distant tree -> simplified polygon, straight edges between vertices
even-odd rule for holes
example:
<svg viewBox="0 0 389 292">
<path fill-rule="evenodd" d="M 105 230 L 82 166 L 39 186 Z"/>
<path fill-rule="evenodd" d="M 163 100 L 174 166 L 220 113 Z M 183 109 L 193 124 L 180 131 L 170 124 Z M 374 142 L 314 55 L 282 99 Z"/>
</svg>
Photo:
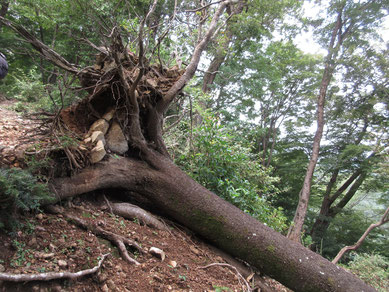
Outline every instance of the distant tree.
<svg viewBox="0 0 389 292">
<path fill-rule="evenodd" d="M 357 2 L 344 0 L 342 1 L 330 1 L 327 14 L 336 19 L 331 23 L 325 23 L 321 31 L 322 38 L 322 42 L 325 42 L 328 52 L 324 64 L 324 70 L 318 97 L 317 110 L 317 128 L 313 143 L 311 157 L 307 169 L 302 188 L 299 195 L 299 199 L 292 225 L 288 233 L 288 238 L 299 243 L 301 239 L 301 234 L 307 211 L 310 196 L 312 180 L 315 168 L 319 158 L 320 143 L 322 138 L 325 122 L 324 115 L 326 99 L 329 85 L 344 53 L 356 50 L 358 44 L 365 44 L 368 40 L 368 35 L 373 33 L 374 29 L 383 18 L 387 5 L 386 1 L 370 1 L 355 3 Z"/>
</svg>

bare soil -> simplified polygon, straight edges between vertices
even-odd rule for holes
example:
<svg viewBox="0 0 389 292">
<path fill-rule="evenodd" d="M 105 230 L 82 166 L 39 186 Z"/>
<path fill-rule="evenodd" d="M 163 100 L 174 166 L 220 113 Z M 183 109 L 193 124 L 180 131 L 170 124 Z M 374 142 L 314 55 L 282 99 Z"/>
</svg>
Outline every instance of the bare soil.
<svg viewBox="0 0 389 292">
<path fill-rule="evenodd" d="M 99 257 L 107 253 L 112 254 L 103 264 L 102 269 L 96 275 L 80 278 L 76 281 L 34 282 L 23 284 L 4 283 L 0 291 L 49 291 L 54 288 L 58 291 L 178 291 L 186 290 L 199 291 L 211 291 L 219 288 L 228 291 L 241 291 L 242 287 L 235 273 L 227 267 L 219 267 L 201 268 L 209 264 L 224 262 L 222 258 L 216 255 L 202 242 L 178 228 L 171 227 L 171 232 L 155 230 L 145 226 L 140 226 L 136 221 L 130 221 L 97 209 L 92 204 L 82 201 L 77 205 L 66 208 L 66 212 L 70 213 L 88 221 L 97 221 L 107 230 L 125 236 L 138 242 L 146 252 L 151 247 L 161 248 L 166 254 L 164 262 L 149 253 L 139 254 L 135 252 L 132 256 L 141 263 L 140 267 L 126 262 L 120 257 L 116 248 L 111 243 L 81 229 L 64 219 L 62 215 L 40 214 L 27 214 L 22 220 L 24 228 L 12 236 L 4 233 L 0 235 L 1 248 L 0 253 L 0 260 L 6 272 L 18 274 L 23 273 L 34 273 L 66 271 L 75 272 L 93 267 L 97 264 Z M 58 264 L 60 260 L 65 261 L 68 265 L 61 268 Z"/>
</svg>

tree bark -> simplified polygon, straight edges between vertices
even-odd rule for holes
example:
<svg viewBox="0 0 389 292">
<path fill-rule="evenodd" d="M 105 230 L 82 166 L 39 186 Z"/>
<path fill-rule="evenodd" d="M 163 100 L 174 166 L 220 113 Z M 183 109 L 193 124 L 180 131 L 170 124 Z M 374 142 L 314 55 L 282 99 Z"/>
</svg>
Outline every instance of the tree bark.
<svg viewBox="0 0 389 292">
<path fill-rule="evenodd" d="M 120 188 L 138 192 L 153 202 L 170 216 L 191 229 L 218 247 L 232 255 L 246 261 L 295 291 L 376 291 L 361 280 L 299 244 L 291 241 L 212 193 L 191 179 L 167 158 L 157 153 L 155 159 L 159 160 L 160 169 L 154 169 L 144 162 L 128 158 L 110 159 L 87 169 L 74 177 L 57 179 L 53 182 L 52 186 L 59 199 L 99 189 Z"/>
<path fill-rule="evenodd" d="M 355 194 L 366 178 L 368 173 L 361 167 L 354 172 L 336 191 L 333 195 L 330 194 L 333 187 L 336 181 L 338 175 L 339 169 L 335 170 L 327 187 L 326 193 L 324 197 L 318 218 L 315 221 L 310 232 L 311 238 L 312 236 L 313 243 L 310 247 L 313 251 L 317 251 L 317 247 L 320 242 L 323 238 L 331 222 L 337 214 L 339 214 Z M 371 158 L 375 156 L 375 153 L 372 153 L 366 160 L 367 163 Z M 333 206 L 334 202 L 341 197 L 343 196 L 337 204 Z M 345 192 L 348 188 L 348 190 L 345 194 Z"/>
<path fill-rule="evenodd" d="M 292 242 L 209 191 L 191 179 L 172 162 L 165 151 L 161 128 L 163 115 L 170 104 L 195 73 L 201 54 L 217 28 L 218 20 L 227 6 L 235 1 L 222 1 L 217 9 L 204 37 L 195 48 L 191 61 L 184 74 L 178 77 L 165 93 L 147 82 L 155 68 L 149 66 L 144 62 L 142 33 L 144 25 L 153 8 L 141 23 L 138 37 L 139 41 L 139 53 L 138 60 L 132 56 L 132 62 L 127 62 L 119 58 L 125 50 L 117 26 L 112 32 L 112 43 L 110 55 L 115 63 L 115 68 L 105 72 L 90 68 L 82 70 L 36 39 L 22 27 L 0 17 L 0 21 L 13 29 L 22 36 L 49 61 L 63 69 L 78 75 L 83 86 L 89 85 L 90 96 L 74 107 L 74 117 L 77 124 L 86 119 L 88 107 L 97 99 L 104 114 L 109 106 L 116 105 L 118 109 L 125 108 L 126 125 L 123 130 L 128 134 L 128 145 L 130 150 L 125 153 L 125 157 L 109 158 L 82 170 L 73 176 L 52 179 L 51 187 L 58 200 L 92 191 L 104 189 L 123 189 L 139 193 L 151 201 L 168 215 L 225 251 L 248 262 L 295 291 L 376 291 L 359 279 L 297 243 Z M 135 93 L 143 90 L 144 95 L 137 97 Z M 156 0 L 153 5 L 155 9 Z"/>
<path fill-rule="evenodd" d="M 318 98 L 317 109 L 317 129 L 314 138 L 311 157 L 307 169 L 302 188 L 299 195 L 299 200 L 293 221 L 288 233 L 287 237 L 293 241 L 297 242 L 301 242 L 301 235 L 307 211 L 309 200 L 313 174 L 318 160 L 321 140 L 325 123 L 324 116 L 324 109 L 327 91 L 331 79 L 335 68 L 336 58 L 344 38 L 343 36 L 339 36 L 343 25 L 342 20 L 342 13 L 343 7 L 341 7 L 338 13 L 336 23 L 334 27 L 329 45 L 328 54 L 326 60 Z"/>
<path fill-rule="evenodd" d="M 1 4 L 0 11 L 0 16 L 4 17 L 7 13 L 9 6 L 9 1 L 5 0 L 2 0 L 0 3 Z M 1 24 L 0 26 L 1 28 Z"/>
</svg>

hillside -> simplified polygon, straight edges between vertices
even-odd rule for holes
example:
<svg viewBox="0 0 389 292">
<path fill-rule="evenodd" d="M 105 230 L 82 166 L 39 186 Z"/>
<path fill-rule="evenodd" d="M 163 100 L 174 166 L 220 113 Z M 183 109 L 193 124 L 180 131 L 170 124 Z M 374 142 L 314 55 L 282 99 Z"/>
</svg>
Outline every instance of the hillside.
<svg viewBox="0 0 389 292">
<path fill-rule="evenodd" d="M 210 291 L 247 291 L 247 283 L 253 288 L 263 287 L 258 291 L 289 291 L 275 280 L 248 273 L 244 277 L 222 257 L 222 253 L 208 245 L 189 231 L 169 220 L 162 220 L 167 230 L 160 230 L 144 225 L 136 218 L 129 220 L 111 213 L 108 205 L 101 195 L 93 193 L 60 203 L 60 213 L 55 214 L 47 212 L 22 214 L 19 218 L 21 226 L 19 231 L 9 234 L 2 231 L 0 235 L 0 273 L 33 275 L 40 273 L 77 272 L 95 267 L 103 254 L 109 254 L 97 272 L 72 280 L 33 281 L 17 283 L 6 281 L 0 281 L 0 291 Z M 11 110 L 14 105 L 12 101 L 3 100 L 0 104 L 0 161 L 3 166 L 17 167 L 23 165 L 23 156 L 20 151 L 28 147 L 28 134 L 33 130 L 33 121 L 25 118 Z M 141 250 L 131 249 L 130 254 L 140 265 L 130 264 L 121 257 L 118 250 L 111 242 L 84 229 L 70 219 L 73 215 L 91 226 L 97 226 L 117 235 L 122 236 L 139 244 Z M 160 248 L 167 257 L 162 260 L 149 252 L 151 247 Z M 258 284 L 258 279 L 263 282 Z M 251 270 L 247 267 L 246 272 Z"/>
</svg>

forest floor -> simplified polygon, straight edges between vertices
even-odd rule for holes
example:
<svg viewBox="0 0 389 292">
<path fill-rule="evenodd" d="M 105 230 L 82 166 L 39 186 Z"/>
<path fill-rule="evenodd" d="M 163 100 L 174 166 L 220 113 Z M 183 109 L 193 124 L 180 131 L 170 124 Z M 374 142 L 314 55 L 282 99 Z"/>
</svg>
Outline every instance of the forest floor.
<svg viewBox="0 0 389 292">
<path fill-rule="evenodd" d="M 78 197 L 64 204 L 63 213 L 69 214 L 135 241 L 140 244 L 144 253 L 133 251 L 132 255 L 141 265 L 130 264 L 122 259 L 116 247 L 112 243 L 76 226 L 71 220 L 67 220 L 62 214 L 40 213 L 25 213 L 19 219 L 22 227 L 18 232 L 6 233 L 0 229 L 0 273 L 30 274 L 53 272 L 76 272 L 94 267 L 105 253 L 110 254 L 96 273 L 73 280 L 62 280 L 40 281 L 17 283 L 0 281 L 0 291 L 148 291 L 246 291 L 245 284 L 234 268 L 227 265 L 219 265 L 226 261 L 206 243 L 184 228 L 168 220 L 164 220 L 169 230 L 159 230 L 140 225 L 138 220 L 128 220 L 111 213 L 94 199 L 93 194 L 82 198 Z M 27 134 L 33 130 L 33 123 L 12 110 L 13 102 L 0 97 L 0 166 L 18 167 L 23 164 L 17 147 L 23 143 Z M 266 278 L 266 284 L 272 291 L 291 291 L 274 280 Z M 147 252 L 152 246 L 163 250 L 167 257 L 163 261 Z"/>
</svg>

